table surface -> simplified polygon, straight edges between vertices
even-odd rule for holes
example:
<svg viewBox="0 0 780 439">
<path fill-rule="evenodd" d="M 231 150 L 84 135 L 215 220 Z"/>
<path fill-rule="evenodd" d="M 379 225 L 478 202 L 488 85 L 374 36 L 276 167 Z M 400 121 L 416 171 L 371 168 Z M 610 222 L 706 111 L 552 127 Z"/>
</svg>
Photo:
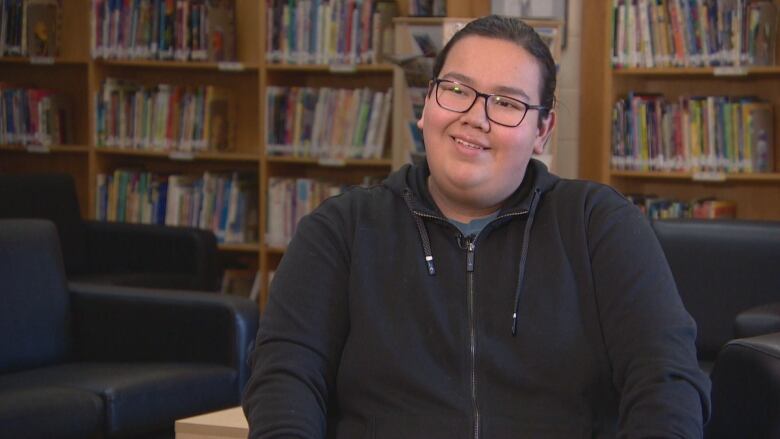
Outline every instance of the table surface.
<svg viewBox="0 0 780 439">
<path fill-rule="evenodd" d="M 240 406 L 205 414 L 178 420 L 175 423 L 176 439 L 202 439 L 241 438 L 246 439 L 248 436 L 248 423 Z"/>
</svg>

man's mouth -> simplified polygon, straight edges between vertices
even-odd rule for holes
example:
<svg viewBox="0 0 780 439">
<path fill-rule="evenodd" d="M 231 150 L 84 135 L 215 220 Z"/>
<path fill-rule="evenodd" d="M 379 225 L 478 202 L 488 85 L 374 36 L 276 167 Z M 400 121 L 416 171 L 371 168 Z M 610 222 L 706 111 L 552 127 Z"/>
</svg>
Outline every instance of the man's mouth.
<svg viewBox="0 0 780 439">
<path fill-rule="evenodd" d="M 453 137 L 453 140 L 457 143 L 465 147 L 470 149 L 481 150 L 485 150 L 490 149 L 485 147 L 471 143 L 459 138 Z"/>
</svg>

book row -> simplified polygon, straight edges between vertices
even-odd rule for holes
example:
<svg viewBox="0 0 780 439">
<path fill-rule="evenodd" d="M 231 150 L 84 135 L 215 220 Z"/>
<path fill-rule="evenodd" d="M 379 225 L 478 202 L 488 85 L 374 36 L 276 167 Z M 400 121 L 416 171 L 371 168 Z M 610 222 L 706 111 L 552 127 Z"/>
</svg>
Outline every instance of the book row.
<svg viewBox="0 0 780 439">
<path fill-rule="evenodd" d="M 283 247 L 287 245 L 291 239 L 301 218 L 311 212 L 324 200 L 340 193 L 346 188 L 344 184 L 322 181 L 306 178 L 293 178 L 269 177 L 267 193 L 268 198 L 267 207 L 266 242 L 268 246 Z"/>
<path fill-rule="evenodd" d="M 52 57 L 58 55 L 61 20 L 61 0 L 0 0 L 0 56 L 31 56 Z"/>
<path fill-rule="evenodd" d="M 70 143 L 70 113 L 66 95 L 47 89 L 25 88 L 16 87 L 0 82 L 0 144 L 42 145 L 46 146 Z"/>
<path fill-rule="evenodd" d="M 301 218 L 310 213 L 326 199 L 339 194 L 346 190 L 350 185 L 307 178 L 297 178 L 269 177 L 267 195 L 268 196 L 267 209 L 266 244 L 273 247 L 284 247 L 290 242 Z M 368 176 L 363 179 L 362 186 L 378 183 L 377 178 Z"/>
<path fill-rule="evenodd" d="M 131 169 L 117 169 L 111 174 L 97 174 L 96 219 L 107 221 L 194 227 L 213 231 L 219 243 L 246 243 L 257 242 L 258 211 L 257 206 L 257 176 L 252 174 L 204 172 L 201 176 L 191 175 L 166 175 Z"/>
<path fill-rule="evenodd" d="M 702 219 L 736 218 L 737 207 L 736 202 L 728 200 L 720 200 L 713 198 L 697 199 L 689 202 L 661 197 L 655 195 L 633 194 L 627 194 L 626 198 L 639 208 L 648 218 L 653 219 L 691 218 Z"/>
<path fill-rule="evenodd" d="M 660 95 L 630 93 L 627 98 L 618 100 L 613 107 L 612 120 L 612 167 L 616 169 L 634 170 L 741 172 L 773 172 L 774 120 L 772 104 L 750 97 L 704 96 L 681 97 L 676 100 L 670 100 Z"/>
<path fill-rule="evenodd" d="M 91 29 L 91 53 L 94 58 L 144 59 L 214 61 L 234 61 L 236 57 L 235 5 L 233 0 L 92 0 Z"/>
<path fill-rule="evenodd" d="M 62 24 L 61 15 L 61 8 L 62 0 L 0 0 L 0 56 L 37 56 L 48 57 L 57 56 L 59 49 L 59 42 L 60 28 Z"/>
<path fill-rule="evenodd" d="M 191 87 L 163 84 L 148 86 L 109 78 L 102 83 L 96 98 L 96 146 L 101 147 L 112 147 L 134 149 L 152 149 L 193 151 L 216 150 L 223 151 L 232 148 L 232 101 L 229 90 L 207 85 Z"/>
<path fill-rule="evenodd" d="M 268 62 L 275 63 L 310 64 L 345 64 L 376 63 L 381 61 L 381 53 L 391 53 L 388 46 L 391 42 L 392 17 L 396 14 L 395 2 L 382 2 L 375 0 L 302 0 L 295 2 L 284 0 L 267 0 L 267 44 L 266 58 Z"/>
<path fill-rule="evenodd" d="M 615 67 L 717 66 L 774 65 L 777 22 L 777 5 L 770 1 L 730 0 L 613 0 L 612 63 Z"/>
<path fill-rule="evenodd" d="M 392 90 L 376 91 L 367 88 L 349 89 L 268 86 L 267 91 L 266 134 L 267 154 L 275 155 L 344 159 L 349 158 L 376 159 L 383 157 L 391 112 Z"/>
</svg>

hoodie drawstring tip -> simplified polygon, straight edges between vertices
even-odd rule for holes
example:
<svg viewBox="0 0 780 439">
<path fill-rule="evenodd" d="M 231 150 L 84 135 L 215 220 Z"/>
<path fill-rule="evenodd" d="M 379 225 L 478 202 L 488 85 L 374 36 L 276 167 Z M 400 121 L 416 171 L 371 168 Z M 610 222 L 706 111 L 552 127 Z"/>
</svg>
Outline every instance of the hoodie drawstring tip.
<svg viewBox="0 0 780 439">
<path fill-rule="evenodd" d="M 513 316 L 512 331 L 512 335 L 513 337 L 516 336 L 517 328 L 517 313 L 514 313 Z"/>
<path fill-rule="evenodd" d="M 426 262 L 428 269 L 428 274 L 432 276 L 436 274 L 435 268 L 433 262 L 433 257 L 431 256 L 426 256 Z"/>
</svg>

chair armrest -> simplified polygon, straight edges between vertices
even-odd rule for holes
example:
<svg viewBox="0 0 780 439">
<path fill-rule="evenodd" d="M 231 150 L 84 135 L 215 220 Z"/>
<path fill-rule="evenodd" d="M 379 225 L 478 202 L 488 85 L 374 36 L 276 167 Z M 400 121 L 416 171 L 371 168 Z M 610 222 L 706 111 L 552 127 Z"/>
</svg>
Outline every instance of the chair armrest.
<svg viewBox="0 0 780 439">
<path fill-rule="evenodd" d="M 88 274 L 105 274 L 140 273 L 180 275 L 180 280 L 172 285 L 155 285 L 153 280 L 145 284 L 132 284 L 132 286 L 155 287 L 217 291 L 219 287 L 216 238 L 211 231 L 192 228 L 104 222 L 100 221 L 85 221 L 87 238 Z"/>
<path fill-rule="evenodd" d="M 780 302 L 754 307 L 741 312 L 736 316 L 734 325 L 735 337 L 740 338 L 752 337 L 776 332 L 780 332 Z"/>
<path fill-rule="evenodd" d="M 751 437 L 775 437 L 780 428 L 780 332 L 755 337 L 733 340 L 727 343 L 719 353 L 711 375 L 712 383 L 712 418 L 707 427 L 706 437 L 714 438 Z"/>
<path fill-rule="evenodd" d="M 245 298 L 187 291 L 159 290 L 77 283 L 70 283 L 73 324 L 73 351 L 79 361 L 199 362 L 226 365 L 237 371 L 239 391 L 243 389 L 249 374 L 248 358 L 258 327 L 259 311 L 256 303 Z"/>
</svg>

